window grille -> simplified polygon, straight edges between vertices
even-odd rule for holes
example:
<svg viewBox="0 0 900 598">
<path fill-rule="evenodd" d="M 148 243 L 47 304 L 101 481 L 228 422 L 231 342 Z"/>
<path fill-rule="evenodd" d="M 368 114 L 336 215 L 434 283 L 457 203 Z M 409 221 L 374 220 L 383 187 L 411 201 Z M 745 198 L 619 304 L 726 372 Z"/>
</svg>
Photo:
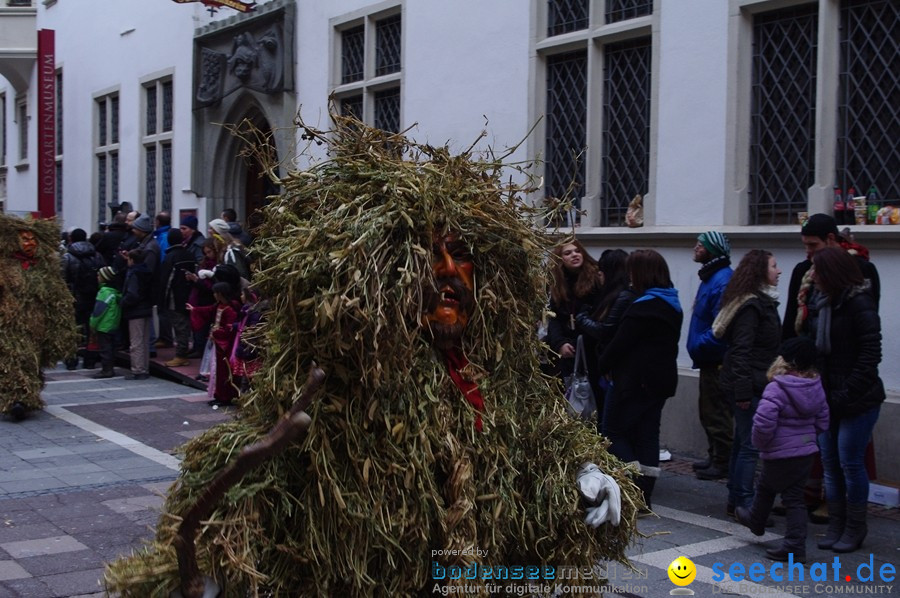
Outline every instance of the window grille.
<svg viewBox="0 0 900 598">
<path fill-rule="evenodd" d="M 28 153 L 28 128 L 27 105 L 25 98 L 18 100 L 17 109 L 17 114 L 19 138 L 19 160 L 23 161 L 27 159 Z"/>
<path fill-rule="evenodd" d="M 155 146 L 146 147 L 145 170 L 145 183 L 146 213 L 153 217 L 156 212 L 156 195 L 157 155 Z"/>
<path fill-rule="evenodd" d="M 651 38 L 642 38 L 609 45 L 605 47 L 603 126 L 603 142 L 601 172 L 601 225 L 606 226 L 620 226 L 625 224 L 624 218 L 628 205 L 635 195 L 646 195 L 649 184 L 649 151 L 651 94 Z"/>
<path fill-rule="evenodd" d="M 843 0 L 841 7 L 840 62 L 836 182 L 843 190 L 853 185 L 859 194 L 864 194 L 873 184 L 877 187 L 881 199 L 893 201 L 900 199 L 900 97 L 900 4 L 895 0 Z"/>
<path fill-rule="evenodd" d="M 653 14 L 653 0 L 606 0 L 606 4 L 605 23 L 612 23 Z"/>
<path fill-rule="evenodd" d="M 796 222 L 797 212 L 807 210 L 807 193 L 815 178 L 815 131 L 817 36 L 817 5 L 805 6 L 756 15 L 753 26 L 752 89 L 749 201 L 751 224 L 787 224 Z"/>
<path fill-rule="evenodd" d="M 400 128 L 400 92 L 399 87 L 375 93 L 375 106 L 374 124 L 375 128 L 394 133 L 399 132 Z"/>
<path fill-rule="evenodd" d="M 572 199 L 576 208 L 580 208 L 585 184 L 585 173 L 584 152 L 586 145 L 587 90 L 587 53 L 583 50 L 551 56 L 547 61 L 547 83 L 545 181 L 545 196 L 550 203 L 564 198 Z"/>
<path fill-rule="evenodd" d="M 113 96 L 111 99 L 111 123 L 110 127 L 111 143 L 115 144 L 119 142 L 119 100 L 118 96 Z"/>
<path fill-rule="evenodd" d="M 171 212 L 172 206 L 172 146 L 169 144 L 161 144 L 162 154 L 161 210 Z"/>
<path fill-rule="evenodd" d="M 99 220 L 102 221 L 105 217 L 108 199 L 107 194 L 107 187 L 105 183 L 107 179 L 107 159 L 106 155 L 100 155 L 97 159 L 97 177 L 98 181 L 97 190 L 98 214 Z"/>
<path fill-rule="evenodd" d="M 118 202 L 119 198 L 119 157 L 117 152 L 110 153 L 110 161 L 111 165 L 110 174 L 110 201 L 114 202 Z"/>
<path fill-rule="evenodd" d="M 400 14 L 377 21 L 376 27 L 376 65 L 375 76 L 380 76 L 401 71 L 401 18 Z"/>
<path fill-rule="evenodd" d="M 341 100 L 341 115 L 349 117 L 351 116 L 362 122 L 363 116 L 363 99 L 362 95 L 357 95 L 351 97 L 345 98 Z"/>
<path fill-rule="evenodd" d="M 102 146 L 107 145 L 107 102 L 101 99 L 98 104 L 98 144 Z"/>
<path fill-rule="evenodd" d="M 157 89 L 156 85 L 152 85 L 146 88 L 146 135 L 151 135 L 157 133 Z"/>
<path fill-rule="evenodd" d="M 172 81 L 167 81 L 162 84 L 162 131 L 172 131 L 173 107 L 173 86 Z"/>
<path fill-rule="evenodd" d="M 342 71 L 341 83 L 344 84 L 362 80 L 364 77 L 364 45 L 365 35 L 364 28 L 362 25 L 342 32 Z"/>
<path fill-rule="evenodd" d="M 547 35 L 549 37 L 580 30 L 585 29 L 589 26 L 589 0 L 548 0 L 547 5 L 548 12 L 547 17 L 548 26 Z"/>
</svg>

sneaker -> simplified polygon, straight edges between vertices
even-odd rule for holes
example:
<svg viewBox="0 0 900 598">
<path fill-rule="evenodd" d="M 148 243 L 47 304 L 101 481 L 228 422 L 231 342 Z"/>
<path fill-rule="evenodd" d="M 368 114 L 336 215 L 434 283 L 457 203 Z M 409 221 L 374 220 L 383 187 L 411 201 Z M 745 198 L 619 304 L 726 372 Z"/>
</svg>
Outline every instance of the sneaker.
<svg viewBox="0 0 900 598">
<path fill-rule="evenodd" d="M 129 380 L 145 380 L 149 378 L 149 374 L 144 373 L 142 374 L 136 374 L 130 373 L 126 375 L 125 374 L 124 379 Z"/>
<path fill-rule="evenodd" d="M 190 365 L 190 360 L 186 358 L 177 356 L 172 359 L 164 363 L 166 366 L 171 368 L 178 367 L 182 367 Z"/>
</svg>

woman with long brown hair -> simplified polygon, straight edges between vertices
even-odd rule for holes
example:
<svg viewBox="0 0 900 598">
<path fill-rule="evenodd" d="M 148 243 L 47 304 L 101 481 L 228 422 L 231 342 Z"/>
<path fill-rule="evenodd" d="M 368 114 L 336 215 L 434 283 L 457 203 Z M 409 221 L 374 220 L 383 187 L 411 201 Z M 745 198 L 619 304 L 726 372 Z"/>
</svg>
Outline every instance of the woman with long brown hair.
<svg viewBox="0 0 900 598">
<path fill-rule="evenodd" d="M 877 370 L 882 357 L 880 319 L 869 281 L 864 278 L 856 258 L 840 248 L 824 248 L 813 255 L 813 278 L 816 290 L 807 305 L 810 309 L 804 330 L 815 341 L 819 357 L 819 365 L 831 415 L 830 429 L 818 437 L 824 470 L 826 497 L 829 513 L 829 528 L 819 547 L 841 553 L 853 551 L 859 548 L 867 533 L 866 519 L 869 485 L 865 464 L 865 452 L 885 397 L 885 391 Z"/>
<path fill-rule="evenodd" d="M 754 494 L 754 477 L 759 451 L 752 445 L 751 438 L 753 416 L 767 382 L 766 373 L 777 355 L 781 334 L 780 318 L 777 310 L 778 302 L 777 282 L 781 272 L 773 255 L 768 251 L 753 249 L 742 258 L 722 296 L 720 311 L 713 323 L 713 335 L 727 343 L 720 378 L 721 387 L 733 406 L 735 431 L 729 469 L 727 513 L 733 516 L 736 505 L 746 508 L 751 506 Z"/>
<path fill-rule="evenodd" d="M 666 400 L 675 394 L 678 378 L 676 361 L 683 314 L 677 291 L 673 287 L 668 266 L 662 255 L 650 248 L 633 251 L 627 258 L 626 267 L 630 285 L 637 297 L 626 310 L 614 335 L 599 359 L 600 372 L 610 372 L 613 386 L 606 399 L 602 433 L 612 441 L 609 451 L 623 461 L 636 464 L 641 471 L 636 483 L 643 492 L 646 505 L 650 507 L 652 492 L 659 474 L 659 436 L 661 413 Z"/>
<path fill-rule="evenodd" d="M 563 379 L 572 374 L 578 333 L 576 323 L 576 316 L 584 305 L 595 305 L 598 299 L 601 285 L 596 262 L 588 253 L 579 241 L 573 239 L 555 246 L 552 251 L 550 267 L 551 280 L 549 309 L 554 314 L 548 323 L 547 341 L 551 350 L 559 356 L 557 363 L 557 374 Z M 588 352 L 588 362 L 589 372 L 596 360 L 592 342 L 585 342 L 585 347 Z M 596 397 L 596 373 L 592 371 L 590 376 Z"/>
</svg>

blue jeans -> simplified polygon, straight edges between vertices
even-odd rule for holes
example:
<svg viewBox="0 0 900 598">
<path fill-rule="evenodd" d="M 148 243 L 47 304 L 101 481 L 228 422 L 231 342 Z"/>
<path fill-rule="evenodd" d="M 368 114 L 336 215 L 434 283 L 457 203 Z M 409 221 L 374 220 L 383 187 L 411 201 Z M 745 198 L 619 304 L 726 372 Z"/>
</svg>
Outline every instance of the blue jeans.
<svg viewBox="0 0 900 598">
<path fill-rule="evenodd" d="M 818 436 L 818 440 L 824 471 L 826 498 L 829 502 L 837 502 L 845 500 L 849 503 L 863 503 L 868 502 L 869 482 L 865 464 L 865 451 L 880 412 L 879 405 L 857 416 L 832 421 L 832 428 Z"/>
<path fill-rule="evenodd" d="M 734 424 L 734 436 L 729 467 L 728 488 L 729 492 L 728 504 L 750 508 L 754 495 L 754 477 L 759 454 L 757 449 L 752 445 L 751 440 L 752 422 L 759 399 L 754 397 L 748 409 L 741 409 L 735 406 L 733 410 Z"/>
</svg>

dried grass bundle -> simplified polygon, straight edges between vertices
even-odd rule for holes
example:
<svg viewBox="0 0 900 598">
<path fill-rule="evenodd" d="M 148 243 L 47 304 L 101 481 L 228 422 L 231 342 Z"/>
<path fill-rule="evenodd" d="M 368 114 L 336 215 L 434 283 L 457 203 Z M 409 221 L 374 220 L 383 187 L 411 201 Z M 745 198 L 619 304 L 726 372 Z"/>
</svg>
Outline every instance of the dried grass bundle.
<svg viewBox="0 0 900 598">
<path fill-rule="evenodd" d="M 125 596 L 164 597 L 177 585 L 177 567 L 171 542 L 180 518 L 215 475 L 243 447 L 261 438 L 290 406 L 313 359 L 328 373 L 321 399 L 310 410 L 313 421 L 306 439 L 244 478 L 215 510 L 197 540 L 200 566 L 227 587 L 227 596 L 406 596 L 430 587 L 432 560 L 442 564 L 589 566 L 601 558 L 625 561 L 624 551 L 634 534 L 637 494 L 623 465 L 607 453 L 597 433 L 566 415 L 559 387 L 540 374 L 535 326 L 545 305 L 544 259 L 547 241 L 533 226 L 534 214 L 518 199 L 518 189 L 500 182 L 501 161 L 456 155 L 336 117 L 337 129 L 328 134 L 304 128 L 304 137 L 328 144 L 330 159 L 304 172 L 293 172 L 282 181 L 284 192 L 267 207 L 255 250 L 261 268 L 254 280 L 272 304 L 262 331 L 264 362 L 238 420 L 215 427 L 186 445 L 182 474 L 167 500 L 153 545 L 108 567 L 106 587 Z M 435 233 L 455 231 L 471 248 L 475 267 L 477 307 L 469 323 L 463 347 L 485 400 L 483 433 L 475 431 L 473 412 L 419 326 L 425 286 L 432 284 L 432 244 Z M 575 484 L 576 469 L 591 460 L 615 477 L 623 489 L 623 521 L 619 527 L 587 528 Z M 481 549 L 483 556 L 432 556 L 432 550 L 459 551 Z"/>
<path fill-rule="evenodd" d="M 0 213 L 0 332 L 0 412 L 8 413 L 12 403 L 18 401 L 28 410 L 40 409 L 45 405 L 40 396 L 42 385 L 41 368 L 53 366 L 60 360 L 75 353 L 77 336 L 74 320 L 73 299 L 61 276 L 60 258 L 57 251 L 60 235 L 59 225 L 53 220 L 24 219 Z M 38 242 L 35 263 L 26 270 L 13 255 L 20 250 L 20 231 L 32 232 Z"/>
</svg>

